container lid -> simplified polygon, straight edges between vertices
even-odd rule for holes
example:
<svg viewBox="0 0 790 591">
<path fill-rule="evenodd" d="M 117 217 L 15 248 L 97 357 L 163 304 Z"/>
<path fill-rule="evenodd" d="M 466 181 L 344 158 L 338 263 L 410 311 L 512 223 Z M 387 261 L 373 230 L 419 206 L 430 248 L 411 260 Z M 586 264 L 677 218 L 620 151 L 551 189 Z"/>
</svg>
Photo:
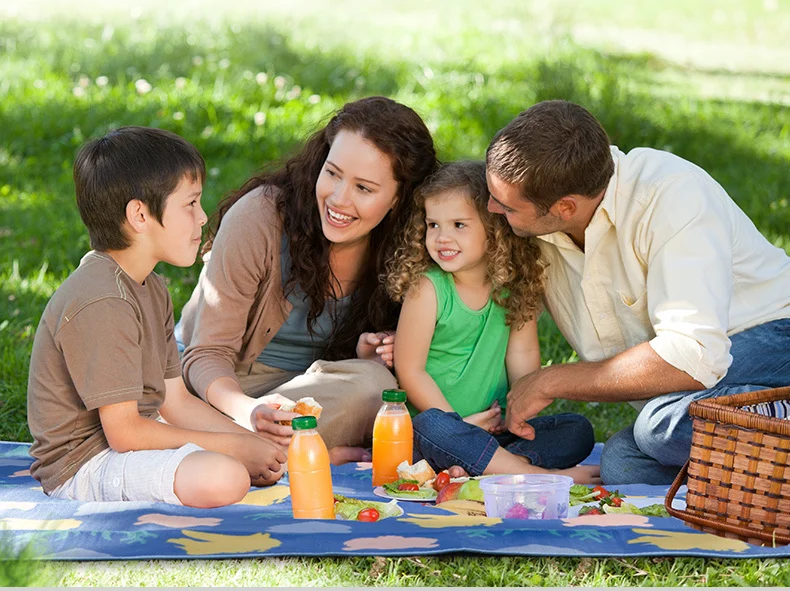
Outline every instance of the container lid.
<svg viewBox="0 0 790 591">
<path fill-rule="evenodd" d="M 480 486 L 485 491 L 497 493 L 524 492 L 549 492 L 559 490 L 568 490 L 573 484 L 573 479 L 567 476 L 552 474 L 517 474 L 515 475 L 502 475 L 489 477 L 480 479 Z"/>
<path fill-rule="evenodd" d="M 293 419 L 291 425 L 293 430 L 298 430 L 315 429 L 317 425 L 317 420 L 315 416 L 301 416 Z"/>
<path fill-rule="evenodd" d="M 389 389 L 382 392 L 382 400 L 385 402 L 391 402 L 402 403 L 406 401 L 407 397 L 405 390 L 397 389 Z"/>
</svg>

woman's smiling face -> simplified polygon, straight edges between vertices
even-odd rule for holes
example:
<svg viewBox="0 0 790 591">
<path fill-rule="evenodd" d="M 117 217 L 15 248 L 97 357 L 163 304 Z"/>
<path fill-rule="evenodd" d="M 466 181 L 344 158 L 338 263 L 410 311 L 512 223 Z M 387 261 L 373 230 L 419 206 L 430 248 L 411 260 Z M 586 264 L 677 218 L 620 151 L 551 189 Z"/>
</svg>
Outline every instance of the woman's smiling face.
<svg viewBox="0 0 790 591">
<path fill-rule="evenodd" d="M 340 245 L 348 245 L 368 239 L 370 233 L 383 219 L 396 203 L 398 184 L 393 175 L 391 159 L 358 133 L 341 130 L 335 137 L 316 183 L 316 196 L 324 235 L 330 242 Z"/>
</svg>

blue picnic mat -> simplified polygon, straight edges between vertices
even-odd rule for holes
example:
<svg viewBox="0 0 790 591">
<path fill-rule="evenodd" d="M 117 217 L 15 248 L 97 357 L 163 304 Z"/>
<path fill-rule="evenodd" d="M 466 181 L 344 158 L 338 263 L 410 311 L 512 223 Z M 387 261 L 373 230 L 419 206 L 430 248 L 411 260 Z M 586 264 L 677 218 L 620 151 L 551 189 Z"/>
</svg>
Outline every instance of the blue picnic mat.
<svg viewBox="0 0 790 591">
<path fill-rule="evenodd" d="M 0 543 L 14 551 L 30 546 L 39 558 L 59 560 L 109 560 L 260 557 L 265 556 L 428 555 L 463 552 L 496 555 L 553 556 L 619 556 L 789 557 L 790 547 L 766 548 L 699 532 L 676 519 L 627 515 L 579 516 L 558 520 L 519 520 L 461 516 L 434 507 L 431 503 L 399 502 L 404 515 L 375 522 L 292 520 L 287 479 L 269 488 L 253 489 L 240 504 L 216 509 L 196 509 L 157 503 L 86 503 L 49 499 L 30 475 L 29 444 L 0 442 Z M 351 464 L 333 468 L 333 487 L 336 494 L 379 501 L 372 493 L 370 464 Z M 633 485 L 617 487 L 635 504 L 661 503 L 668 487 Z M 600 443 L 588 462 L 595 462 L 600 453 Z"/>
</svg>

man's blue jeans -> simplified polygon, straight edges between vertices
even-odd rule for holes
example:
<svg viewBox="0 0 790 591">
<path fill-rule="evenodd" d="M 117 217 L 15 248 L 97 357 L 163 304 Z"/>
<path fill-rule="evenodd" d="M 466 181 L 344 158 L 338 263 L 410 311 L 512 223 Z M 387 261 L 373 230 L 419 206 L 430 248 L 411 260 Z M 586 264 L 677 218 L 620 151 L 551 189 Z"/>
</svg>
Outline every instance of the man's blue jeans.
<svg viewBox="0 0 790 591">
<path fill-rule="evenodd" d="M 692 437 L 692 420 L 688 413 L 689 404 L 697 400 L 790 385 L 790 319 L 782 319 L 754 327 L 731 337 L 731 354 L 734 360 L 725 377 L 715 387 L 705 390 L 670 393 L 652 398 L 641 410 L 634 424 L 615 434 L 605 445 L 601 460 L 601 476 L 604 484 L 627 484 L 631 483 L 670 484 L 689 457 Z"/>
<path fill-rule="evenodd" d="M 424 459 L 437 471 L 456 465 L 463 467 L 469 475 L 475 476 L 483 473 L 499 446 L 514 454 L 528 458 L 533 465 L 549 469 L 561 469 L 575 466 L 590 454 L 594 445 L 594 432 L 589 420 L 581 415 L 570 413 L 536 417 L 527 422 L 535 428 L 536 437 L 532 441 L 521 438 L 508 432 L 494 436 L 481 428 L 467 423 L 456 413 L 432 408 L 421 413 L 413 418 L 414 434 L 414 462 Z"/>
</svg>

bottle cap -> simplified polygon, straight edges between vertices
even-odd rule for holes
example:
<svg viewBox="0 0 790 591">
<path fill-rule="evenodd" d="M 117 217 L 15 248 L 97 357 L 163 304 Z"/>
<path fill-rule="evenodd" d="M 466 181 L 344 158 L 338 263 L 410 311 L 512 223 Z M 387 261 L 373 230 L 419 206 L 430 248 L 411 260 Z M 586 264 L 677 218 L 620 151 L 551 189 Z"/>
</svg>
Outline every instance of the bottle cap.
<svg viewBox="0 0 790 591">
<path fill-rule="evenodd" d="M 315 429 L 317 426 L 317 421 L 316 417 L 312 416 L 301 416 L 293 419 L 291 425 L 293 430 L 298 430 Z"/>
<path fill-rule="evenodd" d="M 391 402 L 402 403 L 406 401 L 407 397 L 405 390 L 397 389 L 389 389 L 382 392 L 382 400 L 385 402 Z"/>
</svg>

